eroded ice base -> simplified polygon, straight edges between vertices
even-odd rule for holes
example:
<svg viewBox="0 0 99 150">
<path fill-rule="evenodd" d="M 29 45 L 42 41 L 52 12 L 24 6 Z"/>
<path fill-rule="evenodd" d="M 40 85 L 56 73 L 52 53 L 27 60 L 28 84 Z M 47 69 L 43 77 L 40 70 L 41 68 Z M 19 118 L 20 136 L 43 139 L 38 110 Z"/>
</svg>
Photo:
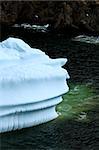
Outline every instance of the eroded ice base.
<svg viewBox="0 0 99 150">
<path fill-rule="evenodd" d="M 12 131 L 13 130 L 29 127 L 41 124 L 46 122 L 52 120 L 58 116 L 58 115 L 55 109 L 55 106 L 62 101 L 62 97 L 58 97 L 56 98 L 55 98 L 36 103 L 28 103 L 23 105 L 5 106 L 1 107 L 0 110 L 0 132 Z"/>
</svg>

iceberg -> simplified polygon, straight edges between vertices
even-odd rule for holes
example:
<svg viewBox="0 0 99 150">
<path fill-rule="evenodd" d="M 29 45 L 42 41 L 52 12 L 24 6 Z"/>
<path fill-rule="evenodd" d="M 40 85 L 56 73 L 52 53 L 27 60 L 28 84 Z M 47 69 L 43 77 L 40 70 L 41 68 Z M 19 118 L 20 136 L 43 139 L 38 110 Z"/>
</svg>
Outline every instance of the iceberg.
<svg viewBox="0 0 99 150">
<path fill-rule="evenodd" d="M 27 23 L 24 23 L 20 24 L 15 24 L 11 27 L 18 28 L 29 29 L 39 32 L 47 32 L 48 30 L 49 24 L 42 25 L 38 25 L 32 24 L 32 25 Z"/>
<path fill-rule="evenodd" d="M 73 38 L 72 37 L 72 41 L 84 42 L 85 43 L 94 44 L 98 45 L 99 43 L 99 36 L 90 36 L 84 35 L 80 35 L 78 36 L 77 36 Z"/>
<path fill-rule="evenodd" d="M 66 79 L 70 79 L 67 71 L 63 68 L 61 67 L 67 62 L 66 58 L 51 59 L 50 57 L 40 50 L 35 48 L 32 48 L 22 40 L 17 38 L 16 38 L 11 37 L 1 42 L 0 43 L 0 133 L 20 129 L 37 125 L 47 122 L 56 118 L 58 115 L 55 109 L 57 104 L 59 104 L 62 100 L 62 95 L 68 92 L 69 88 Z"/>
</svg>

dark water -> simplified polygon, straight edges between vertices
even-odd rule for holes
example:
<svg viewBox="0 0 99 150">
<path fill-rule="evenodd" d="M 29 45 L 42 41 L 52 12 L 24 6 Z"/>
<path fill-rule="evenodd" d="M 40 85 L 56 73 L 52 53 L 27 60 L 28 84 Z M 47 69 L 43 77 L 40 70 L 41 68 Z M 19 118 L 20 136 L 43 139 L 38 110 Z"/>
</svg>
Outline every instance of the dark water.
<svg viewBox="0 0 99 150">
<path fill-rule="evenodd" d="M 53 58 L 62 57 L 67 57 L 68 61 L 67 65 L 63 66 L 68 70 L 71 78 L 68 82 L 70 88 L 70 92 L 64 96 L 64 101 L 57 107 L 57 111 L 61 114 L 57 119 L 45 124 L 40 125 L 35 127 L 24 129 L 17 131 L 6 133 L 0 135 L 0 150 L 58 150 L 99 150 L 99 94 L 98 96 L 99 88 L 98 90 L 99 82 L 99 45 L 81 43 L 79 42 L 72 42 L 70 37 L 59 34 L 34 33 L 18 31 L 18 32 L 11 30 L 2 37 L 4 39 L 10 35 L 14 35 L 14 37 L 19 37 L 23 39 L 27 42 L 32 46 L 40 49 L 46 52 L 49 56 Z"/>
</svg>

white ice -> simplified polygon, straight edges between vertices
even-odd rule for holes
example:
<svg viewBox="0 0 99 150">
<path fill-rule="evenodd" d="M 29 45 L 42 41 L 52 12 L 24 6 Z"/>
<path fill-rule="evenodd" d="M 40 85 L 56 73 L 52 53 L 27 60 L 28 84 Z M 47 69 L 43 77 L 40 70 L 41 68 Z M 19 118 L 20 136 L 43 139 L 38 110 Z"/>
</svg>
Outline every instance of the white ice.
<svg viewBox="0 0 99 150">
<path fill-rule="evenodd" d="M 60 101 L 61 96 L 69 90 L 66 80 L 67 79 L 69 78 L 68 72 L 64 69 L 62 67 L 67 61 L 68 60 L 64 58 L 52 59 L 50 57 L 40 50 L 35 48 L 32 48 L 22 40 L 17 38 L 8 38 L 8 39 L 0 43 L 0 132 L 3 132 L 18 129 L 35 125 L 51 120 L 55 118 L 56 118 L 57 114 L 55 111 L 55 107 L 61 100 Z M 18 118 L 20 118 L 24 117 L 23 122 L 22 121 L 22 120 L 18 122 Z M 9 119 L 14 123 L 10 124 L 9 123 Z M 32 119 L 29 116 L 33 115 L 34 119 Z M 47 114 L 47 109 L 49 113 L 49 109 L 51 114 Z M 43 118 L 45 113 L 45 115 L 49 118 Z M 6 126 L 5 127 L 4 122 L 8 122 Z M 27 122 L 25 126 L 24 122 Z M 39 117 L 37 118 L 37 113 Z M 40 115 L 43 114 L 43 116 Z"/>
</svg>

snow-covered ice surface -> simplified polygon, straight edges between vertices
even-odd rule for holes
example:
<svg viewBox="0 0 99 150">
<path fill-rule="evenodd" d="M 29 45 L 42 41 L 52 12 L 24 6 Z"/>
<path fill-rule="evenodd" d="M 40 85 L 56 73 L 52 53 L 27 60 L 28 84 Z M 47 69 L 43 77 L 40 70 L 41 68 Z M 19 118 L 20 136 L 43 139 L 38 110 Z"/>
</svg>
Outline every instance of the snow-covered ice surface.
<svg viewBox="0 0 99 150">
<path fill-rule="evenodd" d="M 62 97 L 61 99 L 62 94 L 66 93 L 69 89 L 67 84 L 65 80 L 69 78 L 69 76 L 66 70 L 61 67 L 67 62 L 67 59 L 62 58 L 54 59 L 49 58 L 45 53 L 38 49 L 32 48 L 22 40 L 21 39 L 13 38 L 8 38 L 8 39 L 0 43 L 0 132 L 3 132 L 18 129 L 35 125 L 45 122 L 46 122 L 55 118 L 56 118 L 57 114 L 55 111 L 55 106 L 62 101 Z M 6 124 L 6 126 L 4 122 L 8 122 Z M 10 119 L 10 124 L 9 122 Z"/>
</svg>

